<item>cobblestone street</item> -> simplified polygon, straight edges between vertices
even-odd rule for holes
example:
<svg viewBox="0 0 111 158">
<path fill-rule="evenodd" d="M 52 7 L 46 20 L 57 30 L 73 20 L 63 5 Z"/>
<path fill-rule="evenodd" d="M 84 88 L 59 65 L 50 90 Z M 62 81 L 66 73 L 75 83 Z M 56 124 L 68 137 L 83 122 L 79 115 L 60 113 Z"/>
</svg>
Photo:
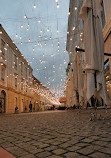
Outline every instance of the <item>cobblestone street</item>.
<svg viewBox="0 0 111 158">
<path fill-rule="evenodd" d="M 18 158 L 56 158 L 111 158 L 111 118 L 110 116 L 111 110 L 108 110 L 107 117 L 106 117 L 105 110 L 98 110 L 98 114 L 102 112 L 103 119 L 100 120 L 90 121 L 90 116 L 91 110 L 80 110 L 82 111 L 74 110 L 67 111 L 54 111 L 34 113 L 19 114 L 5 115 L 0 115 L 0 146 L 4 149 L 11 153 Z"/>
</svg>

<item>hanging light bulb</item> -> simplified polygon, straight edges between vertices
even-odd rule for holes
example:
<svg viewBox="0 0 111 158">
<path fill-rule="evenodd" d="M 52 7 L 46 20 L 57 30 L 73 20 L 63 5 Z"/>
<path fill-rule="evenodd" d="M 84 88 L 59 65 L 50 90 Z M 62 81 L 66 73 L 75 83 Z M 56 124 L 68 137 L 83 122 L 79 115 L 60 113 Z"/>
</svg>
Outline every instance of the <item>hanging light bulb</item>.
<svg viewBox="0 0 111 158">
<path fill-rule="evenodd" d="M 27 17 L 25 13 L 24 18 L 25 20 Z"/>
<path fill-rule="evenodd" d="M 60 6 L 57 2 L 57 8 L 60 8 Z"/>
<path fill-rule="evenodd" d="M 29 27 L 27 27 L 27 31 L 29 31 Z"/>
<path fill-rule="evenodd" d="M 18 37 L 17 33 L 16 36 L 17 37 Z"/>
<path fill-rule="evenodd" d="M 58 40 L 58 49 L 60 46 L 60 42 Z"/>
<path fill-rule="evenodd" d="M 58 1 L 59 0 L 55 0 L 56 4 Z"/>
<path fill-rule="evenodd" d="M 34 47 L 33 50 L 34 51 L 35 51 Z"/>
<path fill-rule="evenodd" d="M 22 39 L 21 35 L 20 38 L 19 36 L 20 40 Z"/>
<path fill-rule="evenodd" d="M 33 8 L 36 9 L 36 5 L 34 3 Z"/>
<path fill-rule="evenodd" d="M 57 30 L 57 33 L 59 33 L 59 30 Z"/>
<path fill-rule="evenodd" d="M 30 26 L 28 22 L 27 27 L 29 27 Z"/>
<path fill-rule="evenodd" d="M 30 39 L 27 41 L 30 42 Z"/>
<path fill-rule="evenodd" d="M 23 25 L 21 25 L 21 28 L 23 28 Z"/>
<path fill-rule="evenodd" d="M 68 14 L 70 17 L 70 12 Z"/>
<path fill-rule="evenodd" d="M 44 31 L 40 30 L 40 34 L 41 33 Z"/>
<path fill-rule="evenodd" d="M 47 32 L 50 32 L 50 30 L 51 29 L 47 28 Z"/>
<path fill-rule="evenodd" d="M 21 41 L 21 46 L 23 44 Z"/>
<path fill-rule="evenodd" d="M 41 22 L 39 18 L 38 23 L 40 23 Z"/>
<path fill-rule="evenodd" d="M 50 41 L 52 39 L 50 36 Z"/>
</svg>

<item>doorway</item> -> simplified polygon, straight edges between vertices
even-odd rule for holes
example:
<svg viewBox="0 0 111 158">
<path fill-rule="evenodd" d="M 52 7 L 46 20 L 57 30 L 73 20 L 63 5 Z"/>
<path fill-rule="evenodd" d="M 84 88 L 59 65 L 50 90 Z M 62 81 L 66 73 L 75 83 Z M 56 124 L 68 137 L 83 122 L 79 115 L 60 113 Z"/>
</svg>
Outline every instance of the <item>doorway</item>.
<svg viewBox="0 0 111 158">
<path fill-rule="evenodd" d="M 0 113 L 5 113 L 6 111 L 6 93 L 3 89 L 0 94 Z"/>
</svg>

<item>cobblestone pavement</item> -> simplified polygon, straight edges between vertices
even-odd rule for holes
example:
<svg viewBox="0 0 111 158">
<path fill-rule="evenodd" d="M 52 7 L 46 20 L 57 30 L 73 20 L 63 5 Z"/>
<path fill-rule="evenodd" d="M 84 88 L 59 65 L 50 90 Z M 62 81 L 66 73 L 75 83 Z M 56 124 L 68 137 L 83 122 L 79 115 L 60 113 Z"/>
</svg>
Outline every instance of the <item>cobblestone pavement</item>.
<svg viewBox="0 0 111 158">
<path fill-rule="evenodd" d="M 0 115 L 0 146 L 18 158 L 75 158 L 111 158 L 111 110 L 108 110 L 107 116 L 105 113 L 105 110 L 98 110 L 98 116 L 100 112 L 103 115 L 101 120 L 90 121 L 90 116 L 91 110 L 70 110 L 68 111 L 56 111 L 36 113 L 20 114 L 4 115 Z"/>
</svg>

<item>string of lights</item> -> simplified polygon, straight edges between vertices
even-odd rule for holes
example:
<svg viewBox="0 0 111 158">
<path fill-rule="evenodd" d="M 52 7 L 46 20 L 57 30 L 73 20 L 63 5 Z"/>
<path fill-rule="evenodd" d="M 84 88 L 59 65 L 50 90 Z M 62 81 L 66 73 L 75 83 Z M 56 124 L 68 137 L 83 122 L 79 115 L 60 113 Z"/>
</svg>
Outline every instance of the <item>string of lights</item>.
<svg viewBox="0 0 111 158">
<path fill-rule="evenodd" d="M 27 59 L 28 63 L 33 67 L 34 71 L 34 75 L 44 84 L 51 89 L 57 98 L 61 95 L 63 94 L 66 75 L 65 69 L 67 65 L 68 60 L 68 56 L 65 49 L 66 49 L 67 24 L 68 14 L 68 2 L 63 3 L 62 1 L 57 0 L 53 3 L 51 0 L 52 8 L 48 7 L 49 2 L 47 2 L 47 6 L 43 6 L 43 5 L 42 1 L 38 1 L 34 0 L 35 1 L 27 3 L 24 7 L 24 13 L 21 14 L 22 18 L 9 17 L 7 18 L 0 18 L 2 22 L 3 20 L 8 25 L 13 24 L 16 28 L 14 32 L 13 30 L 12 37 L 13 41 L 21 51 L 23 53 L 23 57 Z M 45 15 L 39 10 L 40 7 L 44 7 L 44 11 Z M 67 6 L 67 12 L 62 9 Z M 59 16 L 59 11 L 61 14 L 61 16 Z M 53 13 L 53 9 L 54 7 L 54 11 Z M 34 91 L 36 91 L 35 88 Z M 61 23 L 62 20 L 62 25 Z"/>
</svg>

